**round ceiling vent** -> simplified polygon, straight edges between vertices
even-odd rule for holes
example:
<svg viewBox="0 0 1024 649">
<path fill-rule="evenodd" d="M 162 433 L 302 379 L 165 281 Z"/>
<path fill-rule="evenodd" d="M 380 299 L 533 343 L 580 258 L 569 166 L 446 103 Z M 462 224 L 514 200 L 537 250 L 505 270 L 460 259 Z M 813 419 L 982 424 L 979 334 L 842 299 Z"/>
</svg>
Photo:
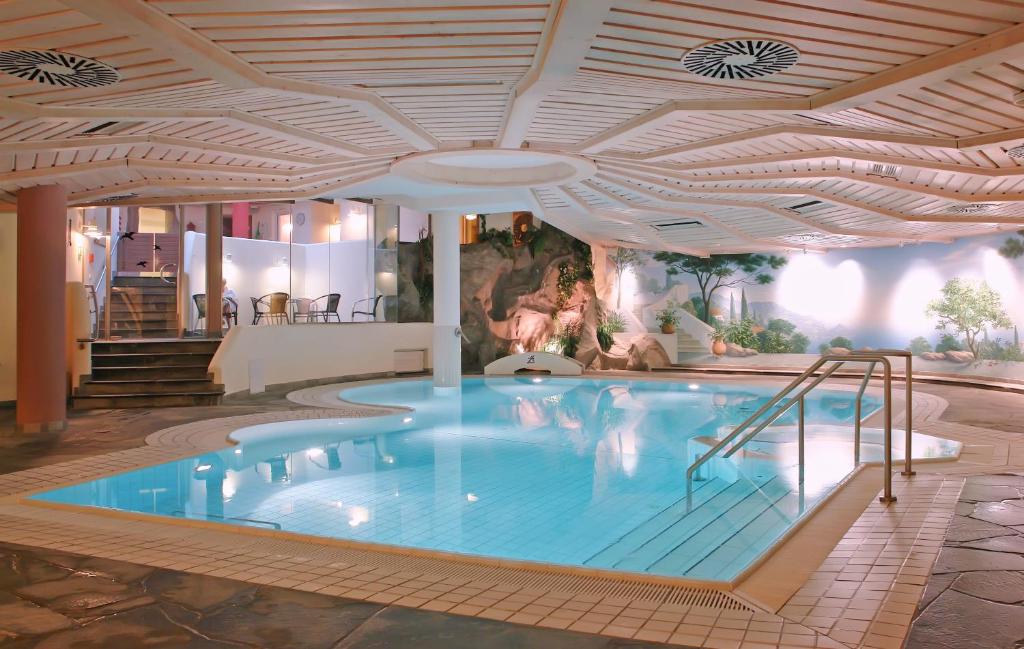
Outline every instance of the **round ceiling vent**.
<svg viewBox="0 0 1024 649">
<path fill-rule="evenodd" d="M 712 42 L 693 48 L 682 57 L 682 65 L 689 72 L 699 76 L 718 79 L 748 79 L 769 76 L 785 70 L 795 65 L 800 55 L 796 48 L 784 42 L 764 39 L 731 39 Z"/>
<path fill-rule="evenodd" d="M 120 75 L 115 68 L 95 60 L 62 52 L 43 50 L 0 50 L 0 71 L 30 81 L 34 81 L 42 84 L 65 87 L 97 87 L 111 85 L 119 81 Z"/>
<path fill-rule="evenodd" d="M 975 214 L 987 212 L 998 206 L 994 204 L 984 203 L 968 203 L 953 206 L 950 210 L 952 213 L 963 214 Z"/>
<path fill-rule="evenodd" d="M 1024 145 L 1020 145 L 1006 150 L 1006 154 L 1013 159 L 1024 159 Z"/>
</svg>

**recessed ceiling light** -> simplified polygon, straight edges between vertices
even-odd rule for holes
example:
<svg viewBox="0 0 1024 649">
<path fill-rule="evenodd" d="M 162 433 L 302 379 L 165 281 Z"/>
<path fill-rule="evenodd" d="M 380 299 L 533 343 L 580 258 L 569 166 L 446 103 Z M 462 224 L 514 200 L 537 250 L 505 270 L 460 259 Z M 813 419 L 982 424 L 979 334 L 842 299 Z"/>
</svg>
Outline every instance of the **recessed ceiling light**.
<svg viewBox="0 0 1024 649">
<path fill-rule="evenodd" d="M 0 71 L 26 80 L 48 85 L 67 87 L 97 87 L 115 84 L 120 80 L 120 75 L 116 69 L 99 61 L 67 53 L 47 50 L 0 50 Z"/>
<path fill-rule="evenodd" d="M 748 79 L 769 76 L 785 70 L 795 65 L 799 57 L 799 50 L 785 42 L 763 39 L 745 38 L 710 42 L 691 49 L 681 59 L 683 67 L 690 73 L 704 77 L 720 79 Z"/>
</svg>

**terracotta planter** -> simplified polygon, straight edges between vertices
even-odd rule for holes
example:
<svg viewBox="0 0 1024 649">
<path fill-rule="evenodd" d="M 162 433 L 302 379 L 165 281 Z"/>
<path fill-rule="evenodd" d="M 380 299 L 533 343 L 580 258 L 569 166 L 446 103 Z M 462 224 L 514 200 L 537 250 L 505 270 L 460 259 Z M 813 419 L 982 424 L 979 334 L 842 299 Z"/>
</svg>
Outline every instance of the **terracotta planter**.
<svg viewBox="0 0 1024 649">
<path fill-rule="evenodd" d="M 727 348 L 726 343 L 722 340 L 714 340 L 711 350 L 716 356 L 722 356 L 726 354 Z"/>
<path fill-rule="evenodd" d="M 676 330 L 675 325 L 671 324 L 661 324 L 661 332 L 664 334 L 673 334 Z"/>
</svg>

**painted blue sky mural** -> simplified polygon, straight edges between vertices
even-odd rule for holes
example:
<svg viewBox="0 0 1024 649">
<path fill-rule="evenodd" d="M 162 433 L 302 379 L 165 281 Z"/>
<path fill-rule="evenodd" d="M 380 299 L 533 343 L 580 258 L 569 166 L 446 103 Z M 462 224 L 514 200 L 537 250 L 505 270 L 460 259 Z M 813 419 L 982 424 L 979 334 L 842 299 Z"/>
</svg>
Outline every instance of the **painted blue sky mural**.
<svg viewBox="0 0 1024 649">
<path fill-rule="evenodd" d="M 933 349 L 941 344 L 944 333 L 950 333 L 962 343 L 964 336 L 956 331 L 937 331 L 938 317 L 928 313 L 929 303 L 940 298 L 945 284 L 955 278 L 987 285 L 998 294 L 998 301 L 1012 326 L 987 327 L 980 337 L 1020 351 L 1020 334 L 1013 329 L 1024 330 L 1024 259 L 1006 259 L 998 250 L 1012 234 L 1003 232 L 986 236 L 963 239 L 950 244 L 930 243 L 897 247 L 836 250 L 825 254 L 801 253 L 787 255 L 788 263 L 774 274 L 775 280 L 767 285 L 749 285 L 721 290 L 714 298 L 712 312 L 728 321 L 731 297 L 738 306 L 744 293 L 752 316 L 763 326 L 776 317 L 786 320 L 811 341 L 806 351 L 813 352 L 839 335 L 849 339 L 855 347 L 906 349 L 914 338 L 923 337 Z M 682 274 L 667 278 L 664 265 L 647 256 L 644 264 L 626 284 L 636 289 L 632 302 L 647 304 L 659 302 L 675 285 L 675 296 L 700 294 L 694 277 Z M 1014 354 L 982 356 L 991 360 L 1017 360 Z"/>
</svg>

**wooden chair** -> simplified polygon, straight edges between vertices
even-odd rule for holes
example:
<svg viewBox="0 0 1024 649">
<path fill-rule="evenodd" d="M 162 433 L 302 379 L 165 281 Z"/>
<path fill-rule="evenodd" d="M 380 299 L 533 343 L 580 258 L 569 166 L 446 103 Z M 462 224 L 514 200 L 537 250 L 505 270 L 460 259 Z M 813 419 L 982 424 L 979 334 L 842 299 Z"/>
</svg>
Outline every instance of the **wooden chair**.
<svg viewBox="0 0 1024 649">
<path fill-rule="evenodd" d="M 269 295 L 269 312 L 267 316 L 271 321 L 275 321 L 286 324 L 290 323 L 288 312 L 288 308 L 289 294 L 284 292 L 274 292 Z"/>
</svg>

